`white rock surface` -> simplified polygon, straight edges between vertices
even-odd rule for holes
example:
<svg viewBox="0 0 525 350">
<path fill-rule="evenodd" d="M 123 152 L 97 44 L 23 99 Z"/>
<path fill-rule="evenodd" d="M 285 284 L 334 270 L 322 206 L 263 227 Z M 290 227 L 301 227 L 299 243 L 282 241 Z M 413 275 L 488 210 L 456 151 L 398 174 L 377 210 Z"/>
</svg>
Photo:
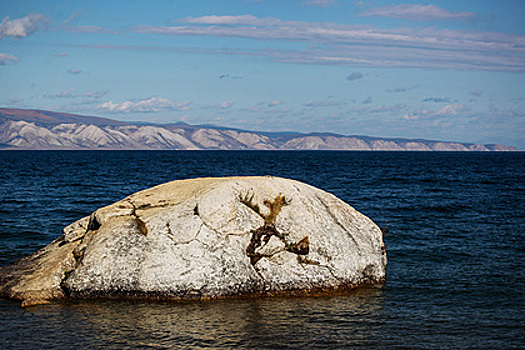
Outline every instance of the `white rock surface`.
<svg viewBox="0 0 525 350">
<path fill-rule="evenodd" d="M 167 299 L 210 299 L 226 297 L 331 292 L 349 289 L 361 284 L 380 283 L 385 280 L 386 255 L 380 229 L 369 219 L 333 195 L 300 182 L 274 177 L 234 177 L 193 179 L 170 182 L 134 194 L 66 227 L 62 236 L 42 250 L 9 266 L 0 268 L 0 296 L 24 300 L 28 306 L 41 300 L 67 297 L 147 297 Z"/>
</svg>

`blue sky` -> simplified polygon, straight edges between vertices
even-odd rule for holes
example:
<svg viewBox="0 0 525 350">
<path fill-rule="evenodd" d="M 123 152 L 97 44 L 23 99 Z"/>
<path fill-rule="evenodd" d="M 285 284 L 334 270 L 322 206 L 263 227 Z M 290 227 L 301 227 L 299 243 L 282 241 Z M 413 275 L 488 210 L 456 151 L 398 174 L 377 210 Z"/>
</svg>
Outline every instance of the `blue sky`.
<svg viewBox="0 0 525 350">
<path fill-rule="evenodd" d="M 525 148 L 525 0 L 469 1 L 380 1 L 309 0 L 159 1 L 0 1 L 0 107 L 41 109 L 106 117 L 127 121 L 148 121 L 162 123 L 182 121 L 192 124 L 210 124 L 261 131 L 333 132 L 341 134 L 433 139 L 481 143 L 500 143 Z"/>
</svg>

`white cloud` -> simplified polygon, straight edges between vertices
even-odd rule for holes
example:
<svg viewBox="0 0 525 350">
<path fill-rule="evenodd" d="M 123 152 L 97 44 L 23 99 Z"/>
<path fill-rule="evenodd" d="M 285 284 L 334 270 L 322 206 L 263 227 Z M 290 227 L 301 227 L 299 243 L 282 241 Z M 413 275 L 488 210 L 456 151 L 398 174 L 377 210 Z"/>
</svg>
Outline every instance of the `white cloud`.
<svg viewBox="0 0 525 350">
<path fill-rule="evenodd" d="M 483 94 L 483 90 L 475 90 L 470 92 L 470 93 L 472 96 L 472 97 L 469 101 L 469 102 L 473 102 L 477 101 L 479 97 Z"/>
<path fill-rule="evenodd" d="M 320 8 L 327 8 L 331 6 L 336 5 L 336 1 L 334 0 L 309 0 L 303 2 L 303 6 L 314 6 Z"/>
<path fill-rule="evenodd" d="M 85 98 L 79 101 L 72 102 L 72 105 L 88 105 L 100 103 L 100 99 L 105 95 L 108 93 L 104 91 L 97 91 L 93 92 L 89 92 L 82 95 L 77 96 L 79 97 L 83 97 Z"/>
<path fill-rule="evenodd" d="M 480 97 L 483 93 L 483 90 L 474 90 L 476 91 L 472 91 L 471 94 L 476 97 Z"/>
<path fill-rule="evenodd" d="M 201 108 L 206 109 L 211 109 L 226 110 L 231 108 L 234 104 L 233 102 L 229 101 L 225 101 L 217 104 L 209 105 L 202 106 Z"/>
<path fill-rule="evenodd" d="M 454 12 L 443 9 L 431 4 L 430 5 L 412 4 L 402 4 L 398 5 L 393 5 L 367 10 L 359 14 L 362 16 L 376 16 L 396 18 L 420 21 L 445 20 L 469 20 L 475 18 L 476 14 L 472 12 Z"/>
<path fill-rule="evenodd" d="M 268 115 L 284 116 L 288 114 L 293 111 L 289 108 L 271 108 L 273 109 L 268 109 L 262 112 L 265 114 Z"/>
<path fill-rule="evenodd" d="M 344 102 L 334 100 L 330 101 L 318 101 L 318 102 L 311 100 L 309 100 L 303 103 L 304 108 L 305 107 L 331 107 L 344 105 L 346 103 L 342 103 Z"/>
<path fill-rule="evenodd" d="M 444 103 L 449 103 L 450 101 L 450 99 L 446 97 L 427 97 L 422 100 L 423 102 L 427 102 Z"/>
<path fill-rule="evenodd" d="M 392 89 L 388 89 L 384 90 L 387 92 L 396 93 L 404 93 L 413 90 L 417 88 L 417 86 L 407 87 L 409 86 L 405 86 L 403 87 L 397 87 Z"/>
<path fill-rule="evenodd" d="M 108 101 L 98 105 L 99 109 L 114 113 L 150 112 L 170 111 L 182 111 L 190 109 L 189 105 L 191 102 L 176 103 L 168 99 L 156 97 L 150 97 L 152 98 L 141 100 L 136 100 L 126 101 L 119 103 Z"/>
<path fill-rule="evenodd" d="M 228 109 L 234 104 L 230 101 L 226 101 L 221 103 L 220 103 L 218 107 L 221 109 Z"/>
<path fill-rule="evenodd" d="M 80 11 L 76 11 L 76 12 L 72 14 L 69 18 L 62 22 L 62 25 L 65 25 L 69 23 L 80 16 L 81 14 L 81 12 Z"/>
<path fill-rule="evenodd" d="M 68 73 L 75 75 L 81 74 L 82 72 L 81 70 L 75 69 L 70 69 L 69 68 Z"/>
<path fill-rule="evenodd" d="M 89 91 L 84 94 L 84 96 L 94 99 L 99 99 L 106 95 L 109 92 L 107 91 Z"/>
<path fill-rule="evenodd" d="M 243 76 L 239 75 L 222 74 L 219 77 L 219 79 L 231 79 L 236 80 L 243 79 Z"/>
<path fill-rule="evenodd" d="M 449 104 L 438 110 L 432 113 L 432 115 L 437 116 L 454 116 L 466 110 L 466 107 L 462 104 Z"/>
<path fill-rule="evenodd" d="M 5 54 L 0 53 L 0 66 L 4 66 L 10 63 L 15 62 L 19 60 L 17 57 Z"/>
<path fill-rule="evenodd" d="M 41 26 L 46 20 L 43 15 L 39 14 L 31 14 L 27 16 L 19 19 L 11 20 L 7 17 L 5 17 L 0 25 L 0 39 L 7 37 L 12 37 L 21 38 L 26 37 L 30 35 L 39 30 Z"/>
<path fill-rule="evenodd" d="M 350 81 L 355 81 L 353 80 L 361 79 L 363 76 L 363 74 L 359 72 L 353 72 L 355 73 L 351 73 L 349 76 L 348 75 L 346 79 Z"/>
<path fill-rule="evenodd" d="M 254 106 L 250 107 L 242 108 L 241 111 L 253 112 L 254 113 L 262 111 L 262 107 L 259 105 L 258 106 Z"/>
<path fill-rule="evenodd" d="M 281 105 L 282 102 L 278 100 L 273 100 L 275 101 L 271 101 L 267 103 L 267 107 L 273 108 L 274 107 Z"/>
<path fill-rule="evenodd" d="M 271 18 L 259 18 L 252 15 L 226 16 L 220 16 L 212 15 L 210 16 L 205 16 L 193 18 L 189 18 L 180 20 L 181 23 L 203 24 L 214 25 L 237 25 L 262 26 L 275 25 L 281 23 L 281 21 L 277 19 Z M 167 30 L 174 27 L 163 27 Z"/>
<path fill-rule="evenodd" d="M 52 99 L 59 98 L 74 98 L 80 96 L 80 95 L 75 92 L 75 89 L 71 88 L 73 89 L 64 90 L 59 92 L 55 94 L 44 94 L 43 97 Z"/>
<path fill-rule="evenodd" d="M 362 101 L 362 104 L 370 104 L 374 101 L 372 101 L 372 97 L 370 94 L 366 99 Z"/>
<path fill-rule="evenodd" d="M 423 118 L 423 117 L 428 120 L 432 120 L 434 122 L 439 122 L 440 120 L 447 119 L 447 117 L 472 117 L 472 111 L 468 109 L 465 105 L 457 103 L 455 104 L 449 104 L 437 110 L 431 110 L 423 108 L 418 109 L 412 112 L 406 113 L 403 115 L 402 119 L 407 120 L 419 120 Z"/>
<path fill-rule="evenodd" d="M 108 34 L 117 35 L 118 33 L 116 31 L 99 26 L 70 26 L 66 27 L 67 31 L 75 33 L 79 33 L 98 34 Z"/>
<path fill-rule="evenodd" d="M 307 43 L 303 49 L 288 50 L 248 49 L 231 49 L 190 48 L 187 52 L 256 56 L 261 56 L 278 62 L 324 65 L 347 65 L 362 67 L 400 67 L 506 71 L 525 71 L 525 36 L 504 33 L 463 31 L 445 29 L 441 30 L 434 27 L 422 28 L 377 28 L 360 25 L 290 21 L 283 21 L 273 18 L 260 18 L 250 15 L 241 16 L 210 16 L 182 19 L 178 25 L 170 26 L 143 26 L 132 28 L 135 32 L 148 34 L 232 37 L 259 40 L 294 41 Z"/>
<path fill-rule="evenodd" d="M 392 112 L 396 112 L 404 110 L 405 110 L 409 107 L 406 104 L 402 103 L 398 104 L 392 105 L 382 105 L 374 107 L 370 109 L 370 112 L 377 113 Z"/>
<path fill-rule="evenodd" d="M 411 113 L 407 113 L 409 114 L 405 114 L 402 118 L 402 119 L 407 120 L 419 120 L 419 117 L 418 116 Z"/>
<path fill-rule="evenodd" d="M 27 103 L 25 102 L 27 102 L 34 98 L 35 97 L 31 97 L 27 98 L 8 98 L 8 99 L 4 101 L 0 101 L 0 104 L 8 106 L 14 106 L 21 107 L 25 108 L 25 107 L 29 108 L 34 107 Z"/>
<path fill-rule="evenodd" d="M 95 102 L 104 96 L 109 92 L 105 91 L 91 91 L 84 93 L 79 93 L 73 88 L 64 90 L 54 94 L 44 94 L 42 97 L 52 99 L 64 99 L 68 98 L 72 99 L 79 98 L 87 98 L 88 100 L 81 102 L 84 104 L 91 103 Z"/>
<path fill-rule="evenodd" d="M 399 103 L 401 104 L 390 105 L 368 106 L 363 106 L 357 107 L 352 109 L 352 112 L 357 113 L 362 115 L 365 114 L 369 114 L 388 113 L 397 115 L 400 111 L 404 111 L 408 109 L 407 105 L 403 103 Z"/>
</svg>

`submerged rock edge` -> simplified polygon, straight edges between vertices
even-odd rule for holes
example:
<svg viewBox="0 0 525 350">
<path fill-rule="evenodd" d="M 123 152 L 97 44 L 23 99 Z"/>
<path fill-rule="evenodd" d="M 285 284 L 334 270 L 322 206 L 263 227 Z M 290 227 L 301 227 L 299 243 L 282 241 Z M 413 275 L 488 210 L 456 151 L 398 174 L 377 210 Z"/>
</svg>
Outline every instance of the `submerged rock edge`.
<svg viewBox="0 0 525 350">
<path fill-rule="evenodd" d="M 379 284 L 385 282 L 386 256 L 381 231 L 371 220 L 331 194 L 297 181 L 273 177 L 235 177 L 178 180 L 135 193 L 122 200 L 100 209 L 66 227 L 63 235 L 39 251 L 8 266 L 0 267 L 0 297 L 21 300 L 28 306 L 49 300 L 68 298 L 141 298 L 163 300 L 207 300 L 244 297 L 339 294 L 363 284 Z M 261 243 L 249 254 L 255 231 L 270 224 L 278 234 L 261 235 Z M 190 259 L 178 257 L 189 253 L 203 256 L 211 261 L 203 268 Z M 120 264 L 116 269 L 131 265 L 128 271 L 114 271 L 111 259 Z M 283 201 L 278 212 L 272 213 L 272 207 L 279 198 Z M 114 250 L 115 244 L 121 244 L 126 254 Z M 189 279 L 185 280 L 174 275 L 187 272 Z M 203 247 L 210 250 L 217 249 L 221 254 L 209 254 Z M 93 266 L 99 257 L 103 257 L 101 267 Z M 126 261 L 127 254 L 131 254 L 132 261 Z M 255 203 L 247 204 L 250 196 Z M 185 264 L 187 268 L 183 271 L 180 266 Z"/>
</svg>

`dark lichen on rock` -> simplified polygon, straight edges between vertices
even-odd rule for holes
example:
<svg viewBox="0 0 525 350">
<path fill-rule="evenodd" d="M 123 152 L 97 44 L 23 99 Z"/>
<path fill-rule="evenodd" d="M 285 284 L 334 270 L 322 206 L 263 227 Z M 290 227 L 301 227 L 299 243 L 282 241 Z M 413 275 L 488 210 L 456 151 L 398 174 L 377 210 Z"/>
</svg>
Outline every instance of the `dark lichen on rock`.
<svg viewBox="0 0 525 350">
<path fill-rule="evenodd" d="M 149 235 L 148 234 L 148 229 L 145 222 L 137 216 L 136 215 L 134 219 L 137 226 L 138 232 L 145 236 Z"/>
<path fill-rule="evenodd" d="M 102 225 L 98 220 L 96 214 L 96 212 L 93 212 L 90 217 L 86 232 L 89 231 L 95 231 L 99 229 Z"/>
<path fill-rule="evenodd" d="M 259 206 L 254 201 L 255 194 L 251 193 L 240 197 L 241 202 L 253 210 L 264 219 L 264 224 L 258 228 L 251 231 L 251 240 L 245 252 L 250 259 L 251 264 L 255 265 L 261 258 L 273 256 L 271 255 L 258 253 L 256 250 L 264 243 L 268 243 L 271 237 L 275 236 L 281 240 L 284 244 L 285 250 L 298 255 L 307 255 L 309 252 L 309 240 L 307 235 L 297 243 L 288 243 L 286 239 L 286 235 L 278 231 L 275 225 L 277 218 L 283 207 L 288 205 L 292 202 L 281 194 L 277 196 L 272 200 L 264 199 L 263 204 L 270 210 L 268 215 L 261 213 Z"/>
<path fill-rule="evenodd" d="M 264 219 L 265 218 L 261 212 L 260 207 L 255 203 L 254 202 L 255 193 L 249 191 L 242 195 L 242 193 L 239 197 L 240 202 L 245 205 L 249 208 L 253 210 L 253 211 Z"/>
<path fill-rule="evenodd" d="M 289 205 L 291 201 L 284 196 L 280 194 L 272 201 L 268 200 L 264 200 L 264 205 L 268 207 L 270 210 L 270 214 L 265 217 L 265 221 L 268 223 L 275 224 L 278 215 L 284 206 Z"/>
<path fill-rule="evenodd" d="M 309 241 L 308 236 L 306 236 L 298 242 L 294 244 L 291 244 L 286 247 L 286 251 L 287 250 L 298 255 L 308 255 L 309 251 L 309 245 L 310 245 Z"/>
</svg>

